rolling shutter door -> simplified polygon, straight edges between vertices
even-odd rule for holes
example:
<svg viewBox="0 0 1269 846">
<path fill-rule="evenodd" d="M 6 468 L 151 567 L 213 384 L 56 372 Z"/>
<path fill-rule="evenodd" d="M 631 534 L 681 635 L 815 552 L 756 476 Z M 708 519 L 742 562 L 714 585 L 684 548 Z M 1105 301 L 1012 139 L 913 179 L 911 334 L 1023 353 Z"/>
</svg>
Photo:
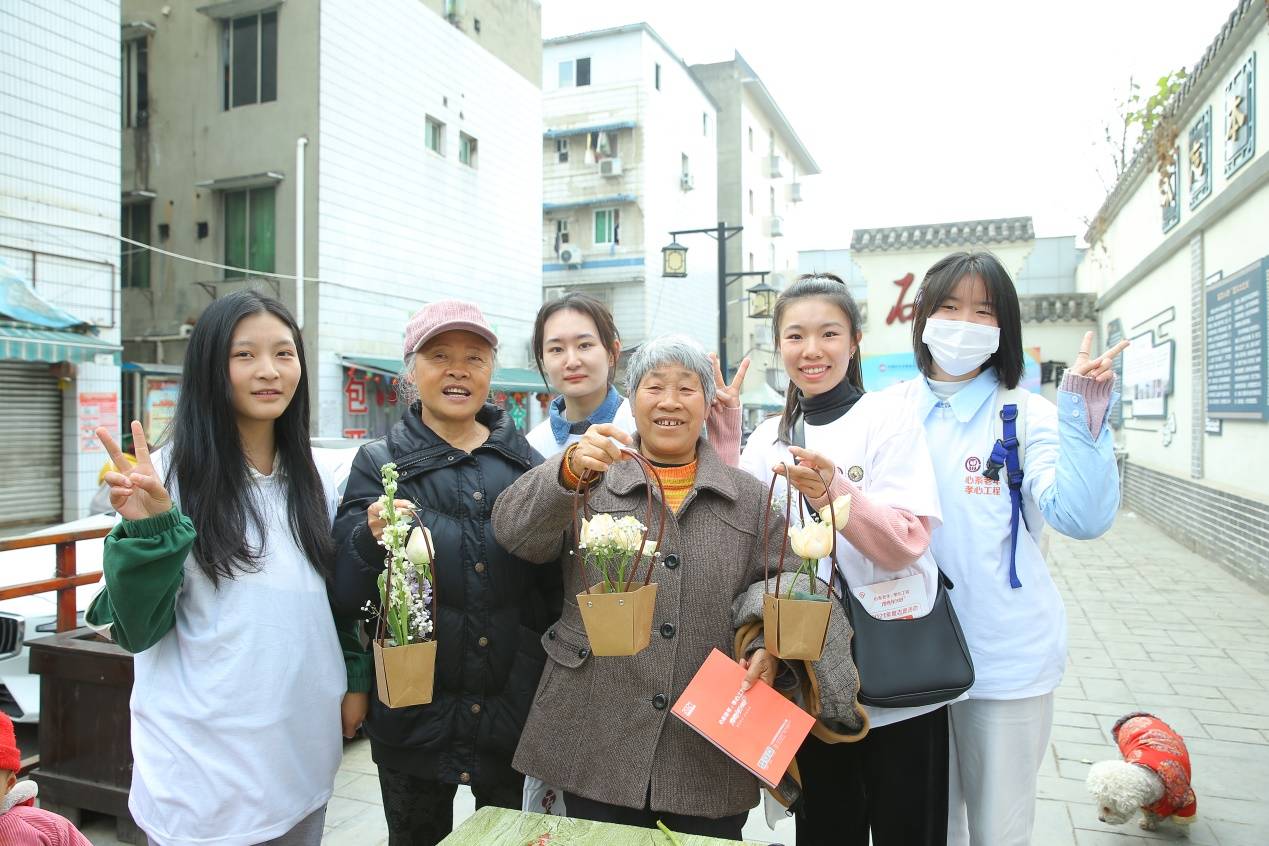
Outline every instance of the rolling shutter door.
<svg viewBox="0 0 1269 846">
<path fill-rule="evenodd" d="M 50 375 L 48 363 L 0 362 L 0 469 L 0 527 L 32 523 L 57 523 L 62 519 L 62 475 L 61 436 L 63 395 L 56 379 Z"/>
</svg>

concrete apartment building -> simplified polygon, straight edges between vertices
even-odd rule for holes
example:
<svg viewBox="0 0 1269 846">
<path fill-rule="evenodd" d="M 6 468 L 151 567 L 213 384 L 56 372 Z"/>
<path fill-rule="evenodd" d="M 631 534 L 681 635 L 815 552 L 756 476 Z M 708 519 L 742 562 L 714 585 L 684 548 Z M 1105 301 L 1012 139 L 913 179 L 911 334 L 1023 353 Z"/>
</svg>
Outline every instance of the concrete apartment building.
<svg viewBox="0 0 1269 846">
<path fill-rule="evenodd" d="M 1099 209 L 1086 236 L 1091 248 L 1078 273 L 1079 288 L 1097 297 L 1103 343 L 1132 339 L 1118 367 L 1124 390 L 1123 408 L 1111 419 L 1125 456 L 1124 500 L 1128 506 L 1178 540 L 1261 586 L 1269 586 L 1269 305 L 1269 138 L 1264 129 L 1269 110 L 1269 88 L 1256 79 L 1269 64 L 1269 19 L 1264 2 L 1241 0 L 1189 73 L 1160 130 L 1171 136 L 1171 156 L 1157 156 L 1156 138 L 1149 138 Z"/>
<path fill-rule="evenodd" d="M 125 358 L 134 364 L 128 401 L 156 430 L 169 412 L 174 376 L 190 326 L 213 298 L 248 285 L 280 297 L 302 320 L 315 399 L 315 430 L 323 436 L 374 437 L 399 416 L 392 376 L 399 370 L 404 323 L 424 302 L 458 296 L 478 301 L 500 336 L 502 349 L 494 392 L 527 424 L 532 390 L 542 386 L 526 372 L 531 321 L 541 296 L 541 270 L 536 258 L 542 170 L 534 139 L 540 138 L 540 4 L 534 0 L 381 0 L 370 10 L 352 0 L 223 0 L 200 5 L 151 0 L 125 0 L 123 7 L 123 235 L 203 264 L 137 249 L 126 253 L 122 272 Z"/>
<path fill-rule="evenodd" d="M 711 350 L 717 347 L 717 249 L 702 236 L 693 236 L 686 278 L 662 278 L 662 248 L 671 242 L 670 231 L 717 225 L 717 151 L 718 110 L 712 97 L 670 47 L 645 23 L 545 40 L 542 53 L 543 129 L 542 134 L 542 283 L 546 300 L 578 289 L 594 295 L 611 307 L 627 350 L 650 337 L 671 332 L 687 333 Z"/>
<path fill-rule="evenodd" d="M 768 271 L 767 284 L 780 290 L 797 277 L 799 262 L 798 211 L 804 179 L 821 171 L 757 72 L 737 52 L 730 61 L 692 65 L 692 71 L 719 103 L 718 162 L 718 218 L 744 230 L 727 242 L 727 273 Z M 751 317 L 745 291 L 759 282 L 757 276 L 737 279 L 728 284 L 727 360 L 732 370 L 746 354 L 752 359 L 743 397 L 749 427 L 783 401 L 772 390 L 783 383 L 783 371 L 776 356 L 768 317 Z"/>
<path fill-rule="evenodd" d="M 12 0 L 0 5 L 0 153 L 0 309 L 0 467 L 0 533 L 86 516 L 106 454 L 92 431 L 97 425 L 118 429 L 120 379 L 119 236 L 119 118 L 120 86 L 119 3 L 106 0 Z"/>
</svg>

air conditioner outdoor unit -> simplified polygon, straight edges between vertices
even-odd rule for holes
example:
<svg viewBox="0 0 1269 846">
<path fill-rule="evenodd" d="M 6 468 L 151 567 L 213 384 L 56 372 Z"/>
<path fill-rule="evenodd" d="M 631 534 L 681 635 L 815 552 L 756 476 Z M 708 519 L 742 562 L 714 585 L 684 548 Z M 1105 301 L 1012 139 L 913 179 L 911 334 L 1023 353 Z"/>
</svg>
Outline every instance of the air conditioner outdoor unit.
<svg viewBox="0 0 1269 846">
<path fill-rule="evenodd" d="M 582 261 L 581 251 L 577 247 L 570 245 L 564 245 L 560 250 L 559 255 L 560 261 L 567 266 L 579 266 Z"/>
<path fill-rule="evenodd" d="M 797 203 L 802 201 L 801 182 L 793 182 L 789 184 L 789 201 L 793 203 Z"/>
<path fill-rule="evenodd" d="M 776 155 L 769 156 L 770 176 L 772 178 L 778 178 L 782 177 L 782 160 L 780 156 Z"/>
<path fill-rule="evenodd" d="M 764 349 L 770 349 L 773 345 L 773 329 L 771 323 L 761 323 L 754 326 L 754 345 Z"/>
<path fill-rule="evenodd" d="M 694 179 L 691 173 L 681 173 L 680 184 L 681 190 L 686 191 L 691 191 L 694 187 Z"/>
<path fill-rule="evenodd" d="M 770 220 L 770 237 L 776 237 L 784 235 L 782 229 L 783 225 L 783 221 L 781 217 L 777 216 L 772 216 Z"/>
<path fill-rule="evenodd" d="M 620 158 L 609 158 L 599 161 L 599 171 L 602 176 L 609 177 L 616 177 L 622 175 L 622 162 Z"/>
</svg>

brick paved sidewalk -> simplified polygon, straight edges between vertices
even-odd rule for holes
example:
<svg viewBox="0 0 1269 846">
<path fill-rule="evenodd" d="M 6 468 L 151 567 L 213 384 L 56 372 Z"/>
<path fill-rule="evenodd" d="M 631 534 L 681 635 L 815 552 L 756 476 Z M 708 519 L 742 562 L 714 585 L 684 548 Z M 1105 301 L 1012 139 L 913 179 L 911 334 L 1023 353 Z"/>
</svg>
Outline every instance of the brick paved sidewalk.
<svg viewBox="0 0 1269 846">
<path fill-rule="evenodd" d="M 1101 540 L 1080 543 L 1053 536 L 1051 558 L 1056 580 L 1065 595 L 1070 622 L 1070 666 L 1058 693 L 1051 751 L 1040 777 L 1035 846 L 1144 846 L 1150 841 L 1176 841 L 1175 832 L 1145 833 L 1133 823 L 1117 828 L 1100 824 L 1083 784 L 1090 763 L 1116 754 L 1108 732 L 1117 717 L 1138 709 L 1157 713 L 1186 737 L 1193 763 L 1200 818 L 1191 828 L 1188 842 L 1201 846 L 1264 846 L 1269 843 L 1269 599 L 1212 563 L 1182 547 L 1131 513 L 1123 511 L 1113 530 Z M 348 745 L 328 813 L 325 846 L 375 846 L 387 843 L 377 778 L 365 740 Z M 757 842 L 793 844 L 793 822 L 785 821 L 774 832 L 765 825 L 759 808 L 751 817 L 744 834 Z M 114 846 L 112 825 L 95 821 L 84 830 L 96 846 Z M 460 821 L 473 811 L 470 791 L 461 789 L 454 816 Z"/>
</svg>

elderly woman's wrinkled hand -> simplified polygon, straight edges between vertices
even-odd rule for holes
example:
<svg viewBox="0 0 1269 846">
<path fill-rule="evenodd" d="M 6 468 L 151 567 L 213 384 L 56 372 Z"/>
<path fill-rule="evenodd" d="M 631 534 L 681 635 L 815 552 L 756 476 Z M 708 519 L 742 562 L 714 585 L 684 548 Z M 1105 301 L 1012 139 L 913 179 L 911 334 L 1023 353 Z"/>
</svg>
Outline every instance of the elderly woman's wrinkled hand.
<svg viewBox="0 0 1269 846">
<path fill-rule="evenodd" d="M 747 659 L 743 659 L 740 663 L 747 671 L 741 687 L 742 691 L 747 691 L 759 680 L 771 686 L 774 682 L 777 669 L 777 660 L 766 650 L 761 648 L 754 651 Z"/>
<path fill-rule="evenodd" d="M 598 424 L 590 427 L 577 443 L 570 451 L 568 457 L 570 471 L 579 478 L 588 470 L 593 474 L 604 474 L 613 463 L 629 459 L 623 451 L 621 445 L 633 447 L 634 442 L 630 435 L 614 424 Z"/>
<path fill-rule="evenodd" d="M 381 540 L 384 529 L 386 525 L 385 508 L 379 501 L 374 501 L 367 509 L 367 524 L 376 541 Z M 403 510 L 413 510 L 417 507 L 410 501 L 401 499 L 394 499 L 394 507 Z"/>
</svg>

